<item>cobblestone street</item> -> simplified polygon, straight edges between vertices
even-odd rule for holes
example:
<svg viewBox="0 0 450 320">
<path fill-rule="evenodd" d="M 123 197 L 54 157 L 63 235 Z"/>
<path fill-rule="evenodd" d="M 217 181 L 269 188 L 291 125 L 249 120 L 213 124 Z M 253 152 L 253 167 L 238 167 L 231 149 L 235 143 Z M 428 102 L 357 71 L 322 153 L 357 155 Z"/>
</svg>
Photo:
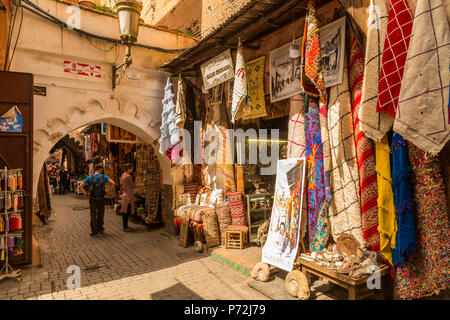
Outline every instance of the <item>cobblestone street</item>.
<svg viewBox="0 0 450 320">
<path fill-rule="evenodd" d="M 148 230 L 145 225 L 129 224 L 136 231 L 127 233 L 122 232 L 122 221 L 109 206 L 105 213 L 105 234 L 95 237 L 90 236 L 88 200 L 70 194 L 65 196 L 53 195 L 54 211 L 48 223 L 44 225 L 38 220 L 36 224 L 36 236 L 40 244 L 41 260 L 41 267 L 22 268 L 23 282 L 17 282 L 11 279 L 0 282 L 0 299 L 191 299 L 268 299 L 247 286 L 249 278 L 209 258 L 209 253 L 196 254 L 193 247 L 184 248 L 178 245 L 177 238 L 166 233 L 163 228 Z M 69 276 L 66 269 L 72 265 L 79 266 L 81 273 L 81 289 L 68 290 L 66 282 Z"/>
</svg>

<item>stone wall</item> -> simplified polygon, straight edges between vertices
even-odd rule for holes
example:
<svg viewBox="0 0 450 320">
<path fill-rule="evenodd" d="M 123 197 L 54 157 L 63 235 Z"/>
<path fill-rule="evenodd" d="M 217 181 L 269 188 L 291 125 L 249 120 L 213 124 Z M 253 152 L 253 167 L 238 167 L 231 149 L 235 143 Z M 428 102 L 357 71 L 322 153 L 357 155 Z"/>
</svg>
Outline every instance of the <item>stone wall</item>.
<svg viewBox="0 0 450 320">
<path fill-rule="evenodd" d="M 201 26 L 201 33 L 202 37 L 204 37 L 211 33 L 215 28 L 225 22 L 229 17 L 237 12 L 246 4 L 251 0 L 203 0 Z"/>
</svg>

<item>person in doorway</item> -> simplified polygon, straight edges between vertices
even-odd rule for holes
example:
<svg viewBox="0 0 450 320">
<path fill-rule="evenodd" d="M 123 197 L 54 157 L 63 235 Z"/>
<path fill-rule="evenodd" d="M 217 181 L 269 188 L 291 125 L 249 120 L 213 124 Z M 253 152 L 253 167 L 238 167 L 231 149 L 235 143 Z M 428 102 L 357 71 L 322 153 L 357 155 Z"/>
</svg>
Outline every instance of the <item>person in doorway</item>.
<svg viewBox="0 0 450 320">
<path fill-rule="evenodd" d="M 50 184 L 52 187 L 52 194 L 54 194 L 56 190 L 57 184 L 57 172 L 55 168 L 56 167 L 52 167 L 52 168 L 48 174 L 49 176 Z"/>
<path fill-rule="evenodd" d="M 123 223 L 123 230 L 126 232 L 133 230 L 128 227 L 128 219 L 130 215 L 134 212 L 134 200 L 135 196 L 134 191 L 134 182 L 132 174 L 133 170 L 133 166 L 130 164 L 126 164 L 125 170 L 120 179 L 122 195 L 121 209 L 120 211 L 122 215 Z"/>
<path fill-rule="evenodd" d="M 96 165 L 94 171 L 94 175 L 86 177 L 84 181 L 80 184 L 79 189 L 84 195 L 87 195 L 87 191 L 83 188 L 87 185 L 92 186 L 91 190 L 89 194 L 89 201 L 91 217 L 90 226 L 91 224 L 91 236 L 96 236 L 100 233 L 101 234 L 105 231 L 103 226 L 104 222 L 105 200 L 105 184 L 109 182 L 114 188 L 115 184 L 108 176 L 104 175 L 103 167 L 100 165 Z"/>
<path fill-rule="evenodd" d="M 63 166 L 60 170 L 59 174 L 60 180 L 60 185 L 59 192 L 60 196 L 62 194 L 66 195 L 65 194 L 67 188 L 68 178 L 68 173 Z"/>
</svg>

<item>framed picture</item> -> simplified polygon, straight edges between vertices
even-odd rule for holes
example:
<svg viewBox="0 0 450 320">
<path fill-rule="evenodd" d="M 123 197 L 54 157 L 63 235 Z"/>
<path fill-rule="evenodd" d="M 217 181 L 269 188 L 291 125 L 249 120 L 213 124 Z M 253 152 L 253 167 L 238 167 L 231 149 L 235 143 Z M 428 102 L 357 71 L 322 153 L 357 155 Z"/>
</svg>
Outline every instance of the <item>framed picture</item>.
<svg viewBox="0 0 450 320">
<path fill-rule="evenodd" d="M 270 96 L 271 102 L 279 101 L 290 97 L 303 91 L 301 85 L 301 57 L 294 59 L 290 58 L 289 53 L 289 48 L 292 42 L 290 42 L 285 45 L 270 52 L 269 61 L 270 59 Z M 295 41 L 301 49 L 302 44 L 301 44 L 300 38 L 295 40 Z"/>
<path fill-rule="evenodd" d="M 344 58 L 345 44 L 345 26 L 346 18 L 343 17 L 321 28 L 319 32 L 320 36 L 320 46 L 322 58 L 325 86 L 330 87 L 342 83 Z"/>
<path fill-rule="evenodd" d="M 218 104 L 222 103 L 223 99 L 224 87 L 224 83 L 220 84 L 211 89 L 209 96 L 209 104 L 211 105 Z"/>
<path fill-rule="evenodd" d="M 189 217 L 186 215 L 185 214 L 182 218 L 180 230 L 180 233 L 179 244 L 184 247 L 187 247 L 188 237 L 189 228 L 188 230 L 189 223 Z"/>
</svg>

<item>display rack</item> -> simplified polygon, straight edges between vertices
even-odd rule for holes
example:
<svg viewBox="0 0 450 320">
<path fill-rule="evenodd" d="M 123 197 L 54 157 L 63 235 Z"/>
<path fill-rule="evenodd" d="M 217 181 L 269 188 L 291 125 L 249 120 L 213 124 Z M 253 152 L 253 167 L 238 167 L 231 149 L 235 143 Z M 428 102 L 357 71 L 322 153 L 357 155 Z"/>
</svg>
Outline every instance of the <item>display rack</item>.
<svg viewBox="0 0 450 320">
<path fill-rule="evenodd" d="M 9 217 L 12 215 L 23 215 L 23 200 L 20 211 L 15 201 L 12 205 L 12 210 L 8 211 L 7 198 L 11 195 L 16 197 L 25 195 L 24 194 L 22 175 L 22 169 L 8 169 L 6 166 L 1 172 L 4 179 L 4 188 L 1 188 L 0 195 L 4 196 L 4 209 L 1 213 L 3 216 L 3 220 L 7 226 L 5 228 L 5 232 L 0 234 L 0 243 L 1 245 L 0 250 L 5 259 L 4 263 L 0 271 L 0 280 L 7 278 L 14 278 L 18 281 L 22 281 L 22 273 L 20 269 L 14 269 L 9 263 L 9 252 L 14 250 L 15 246 L 14 241 L 11 246 L 9 239 L 13 239 L 20 234 L 20 239 L 22 239 L 22 225 L 12 232 L 9 232 Z M 13 186 L 9 180 L 9 177 L 17 174 L 19 175 L 18 183 Z M 20 244 L 17 249 L 23 254 Z"/>
</svg>

